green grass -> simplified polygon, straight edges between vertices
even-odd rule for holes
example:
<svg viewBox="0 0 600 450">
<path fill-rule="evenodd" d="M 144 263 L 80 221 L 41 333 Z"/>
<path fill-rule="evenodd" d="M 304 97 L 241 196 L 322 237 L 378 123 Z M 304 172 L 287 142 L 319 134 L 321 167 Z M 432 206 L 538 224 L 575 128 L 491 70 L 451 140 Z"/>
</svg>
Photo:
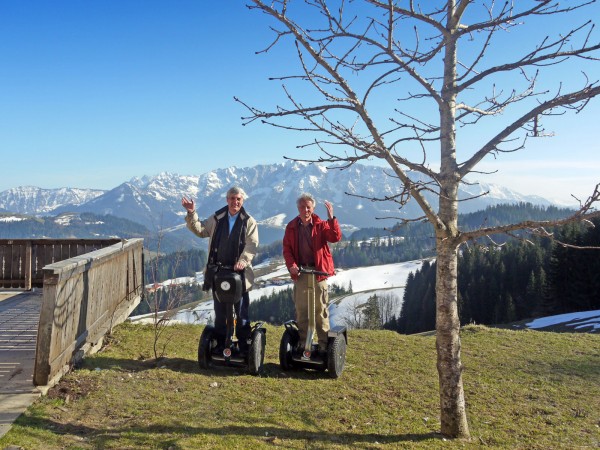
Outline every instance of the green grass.
<svg viewBox="0 0 600 450">
<path fill-rule="evenodd" d="M 341 378 L 335 381 L 323 373 L 311 371 L 280 371 L 277 353 L 283 327 L 268 327 L 265 373 L 260 377 L 250 376 L 240 369 L 228 368 L 200 371 L 196 361 L 197 341 L 203 327 L 189 325 L 173 326 L 166 358 L 157 364 L 149 359 L 152 354 L 151 326 L 122 324 L 103 351 L 85 360 L 84 366 L 64 377 L 62 382 L 24 413 L 0 442 L 0 449 L 12 444 L 28 449 L 195 449 L 271 448 L 300 449 L 397 448 L 424 449 L 485 448 L 528 449 L 567 449 L 598 448 L 600 444 L 600 335 L 516 331 L 470 326 L 462 331 L 465 394 L 472 438 L 470 442 L 443 439 L 439 434 L 439 400 L 434 336 L 403 336 L 389 331 L 350 331 L 346 368 Z"/>
</svg>

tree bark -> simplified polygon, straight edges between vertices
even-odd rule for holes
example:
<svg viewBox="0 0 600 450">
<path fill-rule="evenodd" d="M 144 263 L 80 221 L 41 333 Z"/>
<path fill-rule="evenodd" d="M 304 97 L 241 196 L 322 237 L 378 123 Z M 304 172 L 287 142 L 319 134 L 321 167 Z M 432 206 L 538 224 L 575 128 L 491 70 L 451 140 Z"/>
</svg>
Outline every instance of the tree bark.
<svg viewBox="0 0 600 450">
<path fill-rule="evenodd" d="M 444 82 L 441 92 L 441 101 L 439 105 L 440 117 L 440 169 L 439 184 L 440 188 L 438 216 L 443 225 L 436 228 L 437 267 L 436 272 L 436 332 L 437 366 L 440 389 L 440 411 L 441 433 L 446 436 L 466 439 L 470 437 L 463 391 L 460 334 L 460 322 L 458 313 L 457 276 L 459 238 L 458 221 L 458 190 L 460 179 L 456 158 L 456 106 L 457 52 L 455 36 L 451 33 L 457 29 L 459 17 L 455 16 L 455 3 L 450 0 L 448 4 L 448 33 L 445 37 L 444 70 Z"/>
<path fill-rule="evenodd" d="M 457 247 L 451 240 L 438 237 L 437 242 L 436 303 L 436 334 L 437 366 L 440 390 L 441 424 L 441 433 L 447 436 L 462 438 L 468 438 L 470 434 L 467 419 L 462 378 L 460 330 L 457 301 Z"/>
</svg>

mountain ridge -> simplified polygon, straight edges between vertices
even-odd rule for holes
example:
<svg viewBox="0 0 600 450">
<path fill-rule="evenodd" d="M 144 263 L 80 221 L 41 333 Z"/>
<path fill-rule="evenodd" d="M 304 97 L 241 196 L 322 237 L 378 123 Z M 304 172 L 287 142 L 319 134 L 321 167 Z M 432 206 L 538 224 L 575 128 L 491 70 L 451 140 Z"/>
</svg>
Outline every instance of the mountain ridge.
<svg viewBox="0 0 600 450">
<path fill-rule="evenodd" d="M 304 191 L 312 192 L 317 201 L 316 214 L 325 215 L 322 202 L 329 199 L 334 205 L 334 212 L 347 232 L 368 226 L 382 218 L 394 221 L 404 218 L 412 218 L 423 215 L 415 201 L 409 202 L 401 209 L 391 201 L 372 201 L 368 198 L 385 199 L 399 194 L 399 182 L 387 174 L 382 167 L 357 164 L 344 169 L 329 169 L 324 164 L 287 161 L 282 163 L 266 164 L 243 168 L 231 167 L 211 170 L 200 175 L 183 175 L 167 172 L 152 176 L 135 177 L 109 190 L 81 189 L 73 188 L 46 189 L 31 187 L 13 188 L 0 193 L 0 211 L 32 215 L 88 212 L 101 215 L 110 214 L 137 222 L 152 229 L 163 229 L 182 224 L 185 213 L 180 203 L 182 195 L 195 198 L 200 216 L 204 217 L 223 206 L 225 192 L 231 185 L 239 185 L 248 193 L 247 210 L 265 227 L 281 228 L 297 213 L 295 203 L 297 196 Z M 524 195 L 506 187 L 482 183 L 463 185 L 460 194 L 460 213 L 466 213 L 479 210 L 493 204 L 525 202 L 550 207 L 551 202 L 541 197 Z M 433 205 L 437 205 L 435 194 L 429 194 L 427 198 Z M 410 174 L 417 180 L 417 174 Z"/>
</svg>

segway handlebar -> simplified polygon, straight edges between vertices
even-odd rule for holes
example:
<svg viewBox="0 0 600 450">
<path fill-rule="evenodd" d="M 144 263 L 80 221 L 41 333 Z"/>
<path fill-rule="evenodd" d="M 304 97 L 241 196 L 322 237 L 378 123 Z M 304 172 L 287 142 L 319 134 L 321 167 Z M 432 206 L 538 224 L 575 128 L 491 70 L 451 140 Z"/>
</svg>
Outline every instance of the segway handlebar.
<svg viewBox="0 0 600 450">
<path fill-rule="evenodd" d="M 217 266 L 221 269 L 229 270 L 234 271 L 236 271 L 233 265 L 226 265 L 219 263 L 217 263 Z M 240 272 L 242 271 L 238 271 L 236 272 Z"/>
<path fill-rule="evenodd" d="M 299 269 L 299 274 L 305 273 L 306 274 L 310 274 L 326 276 L 329 276 L 332 275 L 326 272 L 320 271 L 314 269 L 310 269 L 300 266 Z"/>
</svg>

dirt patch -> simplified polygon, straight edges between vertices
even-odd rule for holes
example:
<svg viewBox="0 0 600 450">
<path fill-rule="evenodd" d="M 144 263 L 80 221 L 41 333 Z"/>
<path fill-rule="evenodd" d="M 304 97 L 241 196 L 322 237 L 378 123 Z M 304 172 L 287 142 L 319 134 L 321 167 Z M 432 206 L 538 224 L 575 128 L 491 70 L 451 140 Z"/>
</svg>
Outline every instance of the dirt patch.
<svg viewBox="0 0 600 450">
<path fill-rule="evenodd" d="M 47 397 L 53 399 L 62 399 L 67 403 L 71 401 L 74 401 L 87 396 L 91 392 L 97 389 L 97 384 L 94 380 L 87 378 L 78 379 L 74 378 L 72 379 L 63 379 L 56 385 L 47 392 Z"/>
</svg>

